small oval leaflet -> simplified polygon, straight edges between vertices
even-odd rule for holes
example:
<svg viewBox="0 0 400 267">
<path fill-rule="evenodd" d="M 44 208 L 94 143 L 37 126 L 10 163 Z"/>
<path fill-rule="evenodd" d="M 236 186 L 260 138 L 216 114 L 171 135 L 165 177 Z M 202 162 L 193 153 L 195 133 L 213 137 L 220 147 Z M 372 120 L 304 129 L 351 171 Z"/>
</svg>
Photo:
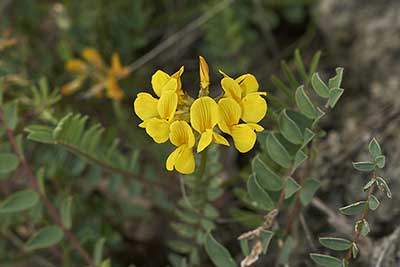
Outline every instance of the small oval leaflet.
<svg viewBox="0 0 400 267">
<path fill-rule="evenodd" d="M 269 133 L 266 139 L 266 145 L 267 151 L 271 158 L 273 160 L 278 164 L 283 167 L 287 169 L 290 167 L 291 162 L 291 158 L 288 152 L 284 146 L 282 145 L 274 134 L 275 133 Z"/>
<path fill-rule="evenodd" d="M 313 119 L 317 117 L 317 111 L 315 107 L 308 96 L 306 94 L 303 86 L 301 86 L 297 88 L 295 95 L 295 100 L 297 105 L 301 112 L 309 118 Z"/>
<path fill-rule="evenodd" d="M 342 214 L 347 215 L 355 215 L 361 213 L 365 207 L 366 203 L 366 201 L 361 201 L 354 203 L 344 207 L 340 208 L 339 210 Z"/>
<path fill-rule="evenodd" d="M 314 90 L 318 95 L 324 98 L 328 98 L 329 96 L 329 89 L 327 85 L 323 82 L 318 73 L 314 73 L 312 77 L 311 83 Z"/>
<path fill-rule="evenodd" d="M 253 171 L 256 176 L 257 180 L 261 186 L 268 190 L 275 191 L 279 191 L 282 187 L 282 180 L 280 176 L 279 176 L 267 166 L 267 164 L 259 157 L 261 156 L 257 156 L 253 159 L 252 163 L 252 167 Z"/>
<path fill-rule="evenodd" d="M 271 210 L 275 207 L 274 203 L 267 192 L 261 188 L 261 187 L 257 181 L 255 175 L 250 175 L 250 176 L 247 183 L 248 194 L 249 193 L 251 199 L 257 203 L 257 206 L 263 209 L 267 210 Z"/>
<path fill-rule="evenodd" d="M 328 237 L 320 237 L 319 240 L 320 244 L 327 248 L 338 251 L 342 251 L 350 249 L 351 245 L 352 247 L 352 242 L 348 240 L 340 238 Z"/>
<path fill-rule="evenodd" d="M 357 170 L 363 172 L 370 172 L 374 170 L 375 166 L 376 165 L 372 162 L 353 162 L 353 167 Z"/>
<path fill-rule="evenodd" d="M 8 173 L 13 171 L 18 167 L 19 163 L 18 157 L 14 154 L 10 153 L 0 153 L 0 174 L 3 173 Z"/>
<path fill-rule="evenodd" d="M 368 201 L 369 208 L 372 210 L 376 210 L 379 206 L 380 203 L 378 199 L 373 195 L 371 195 Z"/>
<path fill-rule="evenodd" d="M 0 213 L 9 213 L 22 211 L 28 209 L 32 207 L 36 204 L 39 199 L 39 197 L 37 193 L 31 190 L 25 190 L 14 193 L 6 199 L 0 204 Z"/>
<path fill-rule="evenodd" d="M 31 237 L 26 243 L 25 246 L 28 251 L 45 248 L 52 246 L 60 242 L 63 238 L 63 233 L 61 229 L 57 226 L 53 225 L 51 226 L 47 226 L 43 228 L 38 232 Z"/>
<path fill-rule="evenodd" d="M 217 267 L 236 267 L 236 264 L 228 250 L 214 239 L 210 232 L 207 236 L 205 244 L 206 251 L 211 260 L 216 266 Z"/>
<path fill-rule="evenodd" d="M 295 144 L 302 144 L 304 139 L 302 133 L 300 129 L 297 125 L 288 115 L 285 109 L 281 112 L 281 113 L 279 117 L 279 125 L 282 135 L 289 141 Z"/>
<path fill-rule="evenodd" d="M 371 154 L 373 158 L 375 158 L 382 155 L 382 153 L 381 148 L 379 144 L 375 138 L 373 138 L 369 144 L 368 148 L 370 153 Z"/>
</svg>

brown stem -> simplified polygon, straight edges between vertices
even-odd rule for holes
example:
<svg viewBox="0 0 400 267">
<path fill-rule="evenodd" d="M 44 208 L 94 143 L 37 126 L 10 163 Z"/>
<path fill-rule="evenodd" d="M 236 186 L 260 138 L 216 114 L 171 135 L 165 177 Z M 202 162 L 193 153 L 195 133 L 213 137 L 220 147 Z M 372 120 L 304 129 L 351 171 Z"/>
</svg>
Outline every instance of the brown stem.
<svg viewBox="0 0 400 267">
<path fill-rule="evenodd" d="M 88 265 L 92 267 L 96 267 L 94 262 L 86 250 L 82 246 L 79 241 L 72 232 L 67 229 L 62 221 L 60 216 L 55 208 L 44 193 L 40 190 L 37 179 L 25 158 L 23 154 L 19 149 L 13 130 L 8 127 L 5 121 L 2 110 L 0 110 L 0 121 L 4 128 L 11 144 L 12 149 L 19 159 L 30 181 L 32 189 L 36 191 L 45 205 L 51 217 L 54 221 L 62 230 L 72 245 L 77 251 Z"/>
<path fill-rule="evenodd" d="M 375 184 L 374 182 L 370 188 L 369 188 L 366 200 L 365 206 L 363 210 L 363 212 L 359 220 L 357 221 L 362 221 L 366 219 L 367 219 L 369 212 L 369 207 L 368 202 L 375 188 Z M 361 233 L 362 227 L 356 227 L 354 235 L 352 241 L 353 244 L 357 244 L 358 243 L 361 236 Z M 352 248 L 351 246 L 347 252 L 346 257 L 347 258 L 345 258 L 348 264 L 351 259 L 352 253 Z M 373 180 L 375 180 L 377 175 L 376 176 L 376 172 L 374 170 L 372 177 Z"/>
</svg>

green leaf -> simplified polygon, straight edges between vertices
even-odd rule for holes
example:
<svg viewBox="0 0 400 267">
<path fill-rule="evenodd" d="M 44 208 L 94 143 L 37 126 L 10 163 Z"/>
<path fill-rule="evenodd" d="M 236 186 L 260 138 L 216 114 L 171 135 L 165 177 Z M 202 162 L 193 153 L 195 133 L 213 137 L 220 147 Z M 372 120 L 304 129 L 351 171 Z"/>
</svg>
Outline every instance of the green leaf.
<svg viewBox="0 0 400 267">
<path fill-rule="evenodd" d="M 281 144 L 273 132 L 269 133 L 266 139 L 266 143 L 267 153 L 270 155 L 271 159 L 281 166 L 287 169 L 289 169 L 291 164 L 291 158 L 288 152 L 285 147 Z"/>
<path fill-rule="evenodd" d="M 103 261 L 100 265 L 100 267 L 111 267 L 111 260 L 109 259 L 107 259 Z"/>
<path fill-rule="evenodd" d="M 252 164 L 253 173 L 254 173 L 260 185 L 267 190 L 276 191 L 278 191 L 282 189 L 282 180 L 280 176 L 278 175 L 268 167 L 266 163 L 261 159 L 259 155 L 253 159 Z"/>
<path fill-rule="evenodd" d="M 379 206 L 380 203 L 378 199 L 373 195 L 371 195 L 368 200 L 368 204 L 370 209 L 372 210 L 376 210 Z"/>
<path fill-rule="evenodd" d="M 54 144 L 55 140 L 53 138 L 52 130 L 51 128 L 47 126 L 35 125 L 30 125 L 24 129 L 28 134 L 27 138 L 30 140 L 36 141 L 38 142 L 50 144 Z"/>
<path fill-rule="evenodd" d="M 263 251 L 261 252 L 264 254 L 266 254 L 267 251 L 271 240 L 274 234 L 274 232 L 266 230 L 261 230 L 260 235 L 260 239 L 261 239 Z"/>
<path fill-rule="evenodd" d="M 307 154 L 306 154 L 301 150 L 299 150 L 296 154 L 294 160 L 293 169 L 295 170 L 300 166 L 301 166 L 302 163 L 306 161 L 308 157 Z"/>
<path fill-rule="evenodd" d="M 257 203 L 257 206 L 263 209 L 267 210 L 271 210 L 275 207 L 274 203 L 268 193 L 263 189 L 262 188 L 257 181 L 255 175 L 250 175 L 250 176 L 247 183 L 247 189 L 250 197 L 253 201 Z"/>
<path fill-rule="evenodd" d="M 214 239 L 210 232 L 207 236 L 205 244 L 205 248 L 207 253 L 211 260 L 215 265 L 217 267 L 236 267 L 236 264 L 228 250 Z"/>
<path fill-rule="evenodd" d="M 277 77 L 274 75 L 272 75 L 271 80 L 275 87 L 284 93 L 288 99 L 293 99 L 292 91 Z"/>
<path fill-rule="evenodd" d="M 381 177 L 377 177 L 376 181 L 378 186 L 381 191 L 386 191 L 386 194 L 388 198 L 392 198 L 392 194 L 390 189 L 386 181 Z"/>
<path fill-rule="evenodd" d="M 100 238 L 96 241 L 93 254 L 93 259 L 95 264 L 99 266 L 102 261 L 104 245 L 106 241 L 106 239 L 104 238 Z"/>
<path fill-rule="evenodd" d="M 318 73 L 314 73 L 311 80 L 312 86 L 315 92 L 320 96 L 324 98 L 328 98 L 330 95 L 328 86 L 323 82 Z"/>
<path fill-rule="evenodd" d="M 299 49 L 296 49 L 294 53 L 294 58 L 295 64 L 304 82 L 307 83 L 309 78 L 306 72 Z"/>
<path fill-rule="evenodd" d="M 247 239 L 242 239 L 239 241 L 241 250 L 244 256 L 248 256 L 250 254 L 250 250 L 249 246 L 248 241 Z"/>
<path fill-rule="evenodd" d="M 279 262 L 284 265 L 288 264 L 289 262 L 290 255 L 293 248 L 293 238 L 290 236 L 288 236 L 285 241 L 281 251 L 281 256 L 280 254 Z"/>
<path fill-rule="evenodd" d="M 5 104 L 3 109 L 5 122 L 8 128 L 14 130 L 18 122 L 17 109 L 17 101 L 12 101 L 12 102 Z"/>
<path fill-rule="evenodd" d="M 328 85 L 330 89 L 335 88 L 340 88 L 342 80 L 343 72 L 344 69 L 340 67 L 336 68 L 336 74 L 333 78 L 329 79 L 329 81 Z"/>
<path fill-rule="evenodd" d="M 351 245 L 352 247 L 352 242 L 346 239 L 330 237 L 320 237 L 319 240 L 320 244 L 327 248 L 338 251 L 344 251 L 350 249 Z"/>
<path fill-rule="evenodd" d="M 287 199 L 289 198 L 298 191 L 301 187 L 292 177 L 286 177 L 285 190 L 285 199 Z"/>
<path fill-rule="evenodd" d="M 300 193 L 300 200 L 303 205 L 306 206 L 311 202 L 315 194 L 319 188 L 320 186 L 320 182 L 315 179 L 311 178 L 308 178 L 304 183 Z"/>
<path fill-rule="evenodd" d="M 290 85 L 293 89 L 297 88 L 299 84 L 294 75 L 284 60 L 283 62 L 282 60 L 281 65 L 282 71 L 283 71 Z"/>
<path fill-rule="evenodd" d="M 351 249 L 352 247 L 352 253 L 354 260 L 357 256 L 358 254 L 358 250 L 359 251 L 357 246 L 356 243 L 353 243 Z"/>
<path fill-rule="evenodd" d="M 361 231 L 361 233 L 363 236 L 367 236 L 370 231 L 370 228 L 368 222 L 365 219 L 357 221 L 356 225 L 355 226 L 355 231 Z"/>
<path fill-rule="evenodd" d="M 60 209 L 60 213 L 61 219 L 64 225 L 67 229 L 70 229 L 72 225 L 72 218 L 71 214 L 73 198 L 70 196 L 66 198 L 65 198 L 62 203 Z"/>
<path fill-rule="evenodd" d="M 304 132 L 304 139 L 302 147 L 305 147 L 309 142 L 310 144 L 311 140 L 315 137 L 315 133 L 309 129 L 307 127 Z"/>
<path fill-rule="evenodd" d="M 321 51 L 317 51 L 313 56 L 310 63 L 309 76 L 310 76 L 316 72 L 318 64 L 320 59 L 321 53 Z"/>
<path fill-rule="evenodd" d="M 357 170 L 363 172 L 370 172 L 374 170 L 375 166 L 376 165 L 372 162 L 353 162 L 353 167 Z"/>
<path fill-rule="evenodd" d="M 369 189 L 376 181 L 376 179 L 371 179 L 368 183 L 364 185 L 363 190 L 365 191 Z"/>
<path fill-rule="evenodd" d="M 354 203 L 344 207 L 340 208 L 339 210 L 342 214 L 347 215 L 355 215 L 360 213 L 363 212 L 364 209 L 366 204 L 366 201 L 360 201 L 355 203 Z"/>
<path fill-rule="evenodd" d="M 314 119 L 317 117 L 317 111 L 315 107 L 308 96 L 306 94 L 303 86 L 299 86 L 296 91 L 295 96 L 296 103 L 299 109 L 303 114 L 309 118 Z"/>
<path fill-rule="evenodd" d="M 377 138 L 373 138 L 370 142 L 368 148 L 370 153 L 374 159 L 377 157 L 382 155 L 381 147 L 380 146 L 376 139 Z"/>
<path fill-rule="evenodd" d="M 329 92 L 329 96 L 328 105 L 332 108 L 334 108 L 338 101 L 342 95 L 344 91 L 343 89 L 339 88 L 331 88 Z"/>
<path fill-rule="evenodd" d="M 385 156 L 381 155 L 383 156 L 379 156 L 375 158 L 376 166 L 377 164 L 378 168 L 384 168 L 385 164 Z"/>
<path fill-rule="evenodd" d="M 303 136 L 299 128 L 295 122 L 289 117 L 285 109 L 281 112 L 281 113 L 279 117 L 279 127 L 282 135 L 289 141 L 295 144 L 302 144 L 303 142 Z"/>
<path fill-rule="evenodd" d="M 15 154 L 9 153 L 0 153 L 0 174 L 5 174 L 13 171 L 17 168 L 19 164 L 19 160 L 17 156 Z"/>
<path fill-rule="evenodd" d="M 63 239 L 63 232 L 58 226 L 52 225 L 54 226 L 46 226 L 40 230 L 26 242 L 25 246 L 28 251 L 30 251 L 38 249 L 47 248 L 57 244 L 58 243 Z"/>
<path fill-rule="evenodd" d="M 310 256 L 313 261 L 317 264 L 321 266 L 330 267 L 340 267 L 342 266 L 342 262 L 341 260 L 337 258 L 332 256 L 314 253 L 311 253 Z"/>
<path fill-rule="evenodd" d="M 0 204 L 0 214 L 3 213 L 10 213 L 22 211 L 31 208 L 36 204 L 39 199 L 39 197 L 37 193 L 31 190 L 25 190 L 14 193 L 6 199 Z"/>
</svg>

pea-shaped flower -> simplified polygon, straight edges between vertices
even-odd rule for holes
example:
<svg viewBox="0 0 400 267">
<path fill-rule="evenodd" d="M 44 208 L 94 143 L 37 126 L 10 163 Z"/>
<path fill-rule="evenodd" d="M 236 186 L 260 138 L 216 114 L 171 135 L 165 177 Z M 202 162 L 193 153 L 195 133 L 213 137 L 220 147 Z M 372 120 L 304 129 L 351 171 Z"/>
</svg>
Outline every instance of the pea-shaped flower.
<svg viewBox="0 0 400 267">
<path fill-rule="evenodd" d="M 195 166 L 194 156 L 192 150 L 195 144 L 195 140 L 192 129 L 187 122 L 183 121 L 176 121 L 171 124 L 170 129 L 169 138 L 172 144 L 177 147 L 168 157 L 166 162 L 166 166 L 167 170 L 172 171 L 174 168 L 181 173 L 188 174 L 194 172 Z"/>
<path fill-rule="evenodd" d="M 214 128 L 220 120 L 220 114 L 219 110 L 218 105 L 213 99 L 207 96 L 198 98 L 194 101 L 190 109 L 190 121 L 192 126 L 200 135 L 200 139 L 197 148 L 197 152 L 201 152 L 213 142 L 224 145 L 229 146 L 229 142 L 222 136 L 214 131 Z"/>
</svg>

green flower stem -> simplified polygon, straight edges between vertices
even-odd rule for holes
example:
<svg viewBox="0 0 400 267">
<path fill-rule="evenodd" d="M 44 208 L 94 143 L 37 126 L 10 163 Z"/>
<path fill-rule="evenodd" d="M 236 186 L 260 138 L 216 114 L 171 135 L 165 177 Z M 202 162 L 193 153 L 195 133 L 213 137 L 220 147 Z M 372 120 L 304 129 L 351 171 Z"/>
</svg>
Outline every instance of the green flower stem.
<svg viewBox="0 0 400 267">
<path fill-rule="evenodd" d="M 203 178 L 205 171 L 207 163 L 208 148 L 205 148 L 201 154 L 201 160 L 198 173 L 197 176 L 198 180 L 201 181 L 203 180 Z"/>
</svg>

